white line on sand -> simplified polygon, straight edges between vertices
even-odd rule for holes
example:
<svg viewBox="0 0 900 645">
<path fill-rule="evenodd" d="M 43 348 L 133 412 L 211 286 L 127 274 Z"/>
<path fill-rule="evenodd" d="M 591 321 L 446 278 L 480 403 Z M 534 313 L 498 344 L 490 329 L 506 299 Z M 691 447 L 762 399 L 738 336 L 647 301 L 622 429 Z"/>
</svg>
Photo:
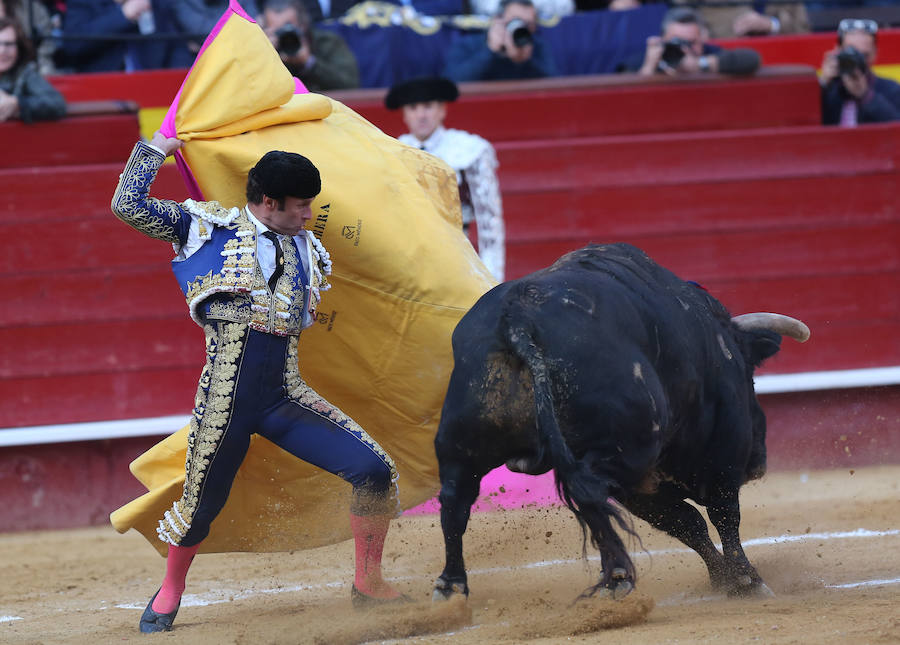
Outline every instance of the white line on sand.
<svg viewBox="0 0 900 645">
<path fill-rule="evenodd" d="M 185 607 L 213 605 L 252 597 L 258 595 L 292 592 L 313 592 L 325 589 L 342 589 L 347 586 L 345 582 L 337 581 L 317 584 L 303 584 L 256 590 L 235 590 L 221 589 L 200 594 L 184 594 L 181 605 Z M 816 540 L 830 540 L 891 537 L 900 535 L 900 529 L 881 531 L 874 531 L 860 528 L 853 531 L 812 533 L 796 535 L 769 536 L 747 540 L 742 543 L 745 547 L 762 546 Z M 469 575 L 482 575 L 517 569 L 528 569 L 580 563 L 581 558 L 541 561 L 519 565 L 469 570 Z M 631 553 L 632 557 L 651 557 L 683 553 L 693 553 L 689 548 L 674 548 Z M 895 580 L 871 580 L 835 585 L 825 585 L 829 588 L 852 588 L 885 584 L 898 584 Z M 144 609 L 145 603 L 129 603 L 114 605 L 122 609 Z M 396 576 L 388 579 L 395 581 L 421 579 L 422 576 Z M 600 556 L 589 556 L 589 560 L 598 561 Z"/>
<path fill-rule="evenodd" d="M 22 618 L 17 616 L 0 616 L 0 623 L 7 622 L 15 621 L 18 620 L 22 620 Z"/>
<path fill-rule="evenodd" d="M 826 584 L 824 587 L 834 589 L 847 589 L 865 587 L 900 584 L 900 578 L 895 578 L 893 579 L 879 579 L 856 582 L 840 584 Z"/>
<path fill-rule="evenodd" d="M 743 547 L 765 546 L 778 544 L 816 540 L 830 540 L 900 536 L 900 529 L 881 531 L 873 531 L 861 528 L 852 531 L 821 533 L 811 533 L 799 535 L 793 535 L 771 536 L 751 539 L 742 542 Z M 499 567 L 469 571 L 471 575 L 496 573 L 512 569 L 521 569 L 536 568 L 581 562 L 581 560 L 566 559 L 562 560 L 541 561 L 510 567 Z M 688 548 L 672 548 L 648 551 L 640 551 L 631 553 L 631 557 L 651 557 L 694 552 Z M 600 555 L 590 555 L 587 560 L 594 561 L 600 561 Z M 719 543 L 717 547 L 722 548 Z"/>
</svg>

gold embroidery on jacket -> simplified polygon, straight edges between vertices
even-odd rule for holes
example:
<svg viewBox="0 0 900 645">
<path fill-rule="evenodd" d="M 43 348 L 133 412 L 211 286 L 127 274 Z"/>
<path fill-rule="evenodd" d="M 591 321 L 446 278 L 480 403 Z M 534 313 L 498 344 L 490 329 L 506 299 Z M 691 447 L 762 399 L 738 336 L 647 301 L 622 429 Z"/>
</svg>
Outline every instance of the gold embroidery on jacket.
<svg viewBox="0 0 900 645">
<path fill-rule="evenodd" d="M 164 155 L 139 141 L 135 146 L 121 175 L 111 203 L 112 212 L 121 220 L 138 231 L 153 238 L 175 243 L 179 242 L 174 226 L 182 217 L 181 210 L 177 202 L 146 197 L 160 167 L 165 159 Z M 152 213 L 149 204 L 159 215 Z"/>
<path fill-rule="evenodd" d="M 282 242 L 285 263 L 283 276 L 277 281 L 275 294 L 269 291 L 267 283 L 257 262 L 257 266 L 251 294 L 252 302 L 252 316 L 250 326 L 255 330 L 280 336 L 296 336 L 301 332 L 303 301 L 303 293 L 294 287 L 298 280 L 300 265 L 294 244 L 288 239 Z"/>
<path fill-rule="evenodd" d="M 214 275 L 211 270 L 202 276 L 197 276 L 187 288 L 185 294 L 192 320 L 202 325 L 201 304 L 214 293 L 246 293 L 252 290 L 257 267 L 255 227 L 242 212 L 228 227 L 237 228 L 235 237 L 226 241 L 221 254 L 224 258 L 223 269 Z"/>
<path fill-rule="evenodd" d="M 218 300 L 210 304 L 208 310 L 207 318 L 217 320 L 225 320 L 233 322 L 238 322 L 246 324 L 250 322 L 251 318 L 250 304 L 248 299 L 242 296 L 234 296 L 229 300 Z"/>
<path fill-rule="evenodd" d="M 300 292 L 294 287 L 298 284 L 301 267 L 296 247 L 292 239 L 288 238 L 283 242 L 284 264 L 284 275 L 278 282 L 272 301 L 274 305 L 273 333 L 279 335 L 298 334 L 300 330 L 304 296 L 301 285 Z"/>
<path fill-rule="evenodd" d="M 246 324 L 223 322 L 216 325 L 205 325 L 207 361 L 201 376 L 190 426 L 185 471 L 185 479 L 182 497 L 173 504 L 173 508 L 165 512 L 157 530 L 160 540 L 177 546 L 190 528 L 204 484 L 207 469 L 231 417 L 233 401 L 240 361 L 245 346 L 248 329 Z"/>
<path fill-rule="evenodd" d="M 202 221 L 222 226 L 230 224 L 243 214 L 242 210 L 237 208 L 227 208 L 216 201 L 196 201 L 192 199 L 187 199 L 182 203 L 182 207 Z"/>
</svg>

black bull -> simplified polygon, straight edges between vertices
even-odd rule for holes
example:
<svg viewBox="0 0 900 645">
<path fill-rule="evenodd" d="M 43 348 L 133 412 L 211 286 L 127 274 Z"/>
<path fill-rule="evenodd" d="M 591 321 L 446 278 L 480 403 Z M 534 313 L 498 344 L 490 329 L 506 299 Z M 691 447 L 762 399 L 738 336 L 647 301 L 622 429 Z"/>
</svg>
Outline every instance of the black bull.
<svg viewBox="0 0 900 645">
<path fill-rule="evenodd" d="M 589 246 L 565 255 L 551 266 L 523 278 L 500 285 L 485 294 L 461 320 L 453 334 L 454 365 L 435 442 L 441 485 L 441 522 L 446 546 L 446 565 L 435 585 L 436 600 L 468 591 L 461 541 L 484 474 L 505 463 L 514 470 L 535 474 L 555 470 L 557 491 L 601 554 L 602 576 L 587 592 L 623 597 L 635 586 L 635 567 L 613 525 L 633 534 L 629 521 L 610 498 L 653 526 L 672 535 L 697 552 L 706 563 L 713 586 L 733 594 L 770 593 L 744 553 L 739 538 L 739 487 L 766 472 L 765 417 L 755 397 L 753 370 L 779 350 L 782 334 L 805 341 L 810 331 L 798 320 L 775 314 L 750 314 L 732 319 L 722 304 L 692 282 L 685 282 L 630 245 Z M 711 540 L 703 516 L 686 499 L 704 506 L 723 543 L 720 553 Z"/>
</svg>

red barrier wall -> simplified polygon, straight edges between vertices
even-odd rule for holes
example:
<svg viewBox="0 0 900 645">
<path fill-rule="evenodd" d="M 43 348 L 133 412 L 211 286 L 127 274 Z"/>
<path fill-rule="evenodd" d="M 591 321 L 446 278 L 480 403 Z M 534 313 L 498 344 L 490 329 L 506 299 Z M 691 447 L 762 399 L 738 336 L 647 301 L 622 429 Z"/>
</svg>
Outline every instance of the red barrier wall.
<svg viewBox="0 0 900 645">
<path fill-rule="evenodd" d="M 638 245 L 683 277 L 701 282 L 733 311 L 777 310 L 804 318 L 814 332 L 806 345 L 788 342 L 766 368 L 767 373 L 900 365 L 900 281 L 897 150 L 900 125 L 869 126 L 850 130 L 818 127 L 818 86 L 810 70 L 776 70 L 755 79 L 632 82 L 582 78 L 476 86 L 452 110 L 453 124 L 495 137 L 508 232 L 508 277 L 519 277 L 588 242 L 627 241 Z M 135 114 L 71 118 L 56 124 L 0 124 L 0 139 L 17 153 L 0 158 L 0 234 L 6 242 L 0 261 L 0 286 L 15 295 L 0 304 L 0 428 L 189 413 L 203 357 L 200 331 L 189 319 L 168 267 L 169 247 L 140 236 L 109 214 L 109 200 L 139 128 Z M 0 494 L 28 503 L 6 514 L 0 530 L 80 525 L 105 521 L 105 513 L 140 491 L 125 467 L 152 439 L 0 448 Z M 897 460 L 898 387 L 764 396 L 770 422 L 770 462 L 774 468 L 859 465 Z M 347 102 L 392 134 L 400 133 L 399 116 L 380 107 L 381 91 L 348 93 Z M 179 197 L 185 193 L 173 165 L 166 165 L 153 189 L 156 196 Z M 768 109 L 757 97 L 790 97 Z M 71 481 L 86 481 L 75 491 Z"/>
<path fill-rule="evenodd" d="M 651 105 L 683 105 L 671 113 L 672 124 L 693 111 L 683 100 L 704 88 L 733 108 L 751 89 L 789 87 L 801 98 L 793 114 L 815 114 L 815 80 L 807 72 L 714 83 L 589 84 L 583 79 L 564 89 L 559 81 L 512 85 L 508 93 L 491 83 L 476 93 L 472 105 L 516 105 L 523 129 L 519 139 L 496 142 L 508 233 L 508 278 L 521 276 L 588 242 L 628 241 L 639 246 L 683 277 L 701 282 L 735 312 L 775 309 L 803 317 L 814 328 L 813 342 L 802 347 L 788 342 L 766 371 L 783 372 L 900 365 L 897 300 L 883 295 L 897 292 L 900 231 L 896 207 L 898 125 L 843 129 L 814 126 L 765 127 L 778 116 L 755 121 L 754 127 L 725 130 L 726 113 L 707 117 L 715 129 L 670 132 L 621 135 L 599 135 L 612 121 L 586 111 L 581 119 L 571 119 L 571 105 L 613 110 L 642 94 Z M 0 260 L 0 284 L 18 295 L 0 311 L 0 340 L 7 349 L 0 358 L 0 428 L 187 413 L 203 355 L 199 330 L 188 319 L 168 267 L 169 247 L 141 237 L 109 215 L 109 200 L 123 162 L 138 134 L 135 115 L 112 115 L 30 126 L 0 123 L 0 135 L 23 153 L 0 160 L 0 230 L 12 243 Z M 163 167 L 153 193 L 171 197 L 185 194 L 173 165 Z M 482 132 L 503 121 L 500 109 L 473 110 L 469 116 L 483 115 Z M 564 131 L 580 134 L 563 138 L 554 123 L 580 121 Z M 40 219 L 42 227 L 22 226 L 21 213 Z"/>
</svg>

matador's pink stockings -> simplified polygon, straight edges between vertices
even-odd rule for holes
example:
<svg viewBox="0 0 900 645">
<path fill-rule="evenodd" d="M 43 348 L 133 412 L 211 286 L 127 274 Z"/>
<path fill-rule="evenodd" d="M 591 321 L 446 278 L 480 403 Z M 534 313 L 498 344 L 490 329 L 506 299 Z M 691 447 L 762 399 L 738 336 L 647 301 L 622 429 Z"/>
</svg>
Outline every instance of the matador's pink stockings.
<svg viewBox="0 0 900 645">
<path fill-rule="evenodd" d="M 384 544 L 391 517 L 386 515 L 378 516 L 359 516 L 351 514 L 350 519 L 351 527 L 355 541 L 356 563 L 355 585 L 358 591 L 373 598 L 386 599 L 398 598 L 401 594 L 384 580 L 382 576 L 381 563 Z"/>
<path fill-rule="evenodd" d="M 166 566 L 166 574 L 161 587 L 152 604 L 152 608 L 156 613 L 167 614 L 173 611 L 178 605 L 185 588 L 186 575 L 200 544 L 188 547 L 169 545 Z"/>
</svg>

